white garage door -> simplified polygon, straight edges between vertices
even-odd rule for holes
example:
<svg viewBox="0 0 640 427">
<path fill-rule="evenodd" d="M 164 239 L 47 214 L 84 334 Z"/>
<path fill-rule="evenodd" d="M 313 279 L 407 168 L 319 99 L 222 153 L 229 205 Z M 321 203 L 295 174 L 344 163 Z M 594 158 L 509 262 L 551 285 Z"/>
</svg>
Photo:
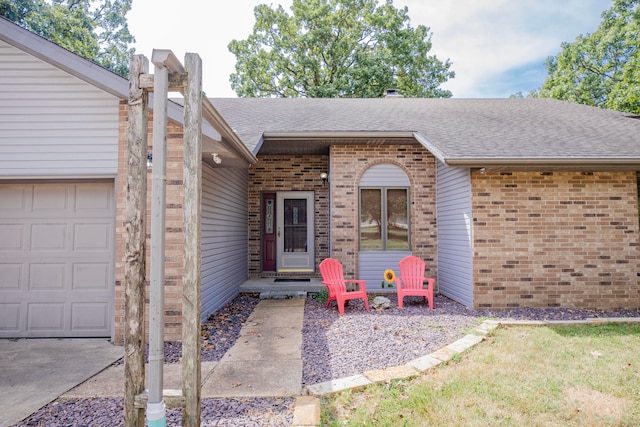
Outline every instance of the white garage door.
<svg viewBox="0 0 640 427">
<path fill-rule="evenodd" d="M 112 181 L 92 183 L 38 183 L 0 184 L 0 337 L 110 337 L 113 323 L 114 228 L 114 189 Z"/>
</svg>

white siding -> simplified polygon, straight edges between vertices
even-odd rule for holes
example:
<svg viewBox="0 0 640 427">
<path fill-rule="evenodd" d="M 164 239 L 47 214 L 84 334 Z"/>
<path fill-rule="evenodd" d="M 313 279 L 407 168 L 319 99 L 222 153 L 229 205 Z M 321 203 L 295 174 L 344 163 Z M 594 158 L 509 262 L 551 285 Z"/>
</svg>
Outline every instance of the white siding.
<svg viewBox="0 0 640 427">
<path fill-rule="evenodd" d="M 438 261 L 437 265 L 438 279 L 438 291 L 442 294 L 469 307 L 473 305 L 473 279 L 471 193 L 469 170 L 464 168 L 453 168 L 437 161 L 437 220 L 438 242 Z"/>
<path fill-rule="evenodd" d="M 248 278 L 248 175 L 246 169 L 213 168 L 204 164 L 203 169 L 202 209 L 202 310 L 203 318 L 214 312 L 238 295 L 240 285 Z"/>
<path fill-rule="evenodd" d="M 397 166 L 392 164 L 378 164 L 369 168 L 363 175 L 360 180 L 359 186 L 376 187 L 381 187 L 385 186 L 390 187 L 410 187 L 410 182 L 407 176 L 403 170 Z"/>
<path fill-rule="evenodd" d="M 0 40 L 0 178 L 115 177 L 117 170 L 118 124 L 119 99 L 75 77 Z"/>
<path fill-rule="evenodd" d="M 359 252 L 359 261 L 360 273 L 357 279 L 366 280 L 367 291 L 386 292 L 396 292 L 395 287 L 390 289 L 386 287 L 381 289 L 384 271 L 390 269 L 394 271 L 397 277 L 399 273 L 398 262 L 407 256 L 411 255 L 411 251 L 369 251 L 369 252 Z"/>
</svg>

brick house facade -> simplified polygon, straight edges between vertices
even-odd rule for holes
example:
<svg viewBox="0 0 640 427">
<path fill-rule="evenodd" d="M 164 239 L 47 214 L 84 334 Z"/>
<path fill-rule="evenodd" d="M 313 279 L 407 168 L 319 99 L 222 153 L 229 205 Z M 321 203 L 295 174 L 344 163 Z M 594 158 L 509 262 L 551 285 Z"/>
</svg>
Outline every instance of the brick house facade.
<svg viewBox="0 0 640 427">
<path fill-rule="evenodd" d="M 315 265 L 328 256 L 328 244 L 327 240 L 329 223 L 329 189 L 319 178 L 320 173 L 329 171 L 329 163 L 328 156 L 317 155 L 311 156 L 294 155 L 288 156 L 265 155 L 258 157 L 258 163 L 249 169 L 249 273 L 251 278 L 277 276 L 275 272 L 263 272 L 261 253 L 261 195 L 266 192 L 291 191 L 314 191 L 314 201 Z M 316 273 L 284 273 L 279 276 L 316 276 Z"/>
<path fill-rule="evenodd" d="M 169 122 L 167 132 L 166 172 L 167 176 L 166 188 L 165 279 L 165 333 L 168 340 L 181 340 L 182 308 L 183 231 L 182 193 L 183 173 L 183 137 L 182 127 Z M 115 292 L 115 342 L 121 342 L 124 331 L 125 296 L 124 277 L 125 247 L 125 216 L 127 183 L 128 129 L 128 107 L 126 102 L 121 102 L 119 121 L 120 142 L 118 149 L 118 173 L 116 181 L 116 245 L 115 265 L 116 269 Z M 147 275 L 147 296 L 145 300 L 148 305 L 148 292 L 150 256 L 150 233 L 151 209 L 150 205 L 151 189 L 151 175 L 149 171 L 147 181 L 147 194 L 148 198 L 146 223 L 147 231 L 146 255 Z M 152 142 L 153 124 L 152 115 L 149 116 L 148 144 Z"/>
<path fill-rule="evenodd" d="M 263 272 L 261 267 L 260 210 L 260 195 L 265 192 L 290 191 L 315 191 L 315 267 L 327 256 L 335 257 L 343 263 L 345 274 L 352 278 L 357 277 L 358 229 L 358 182 L 363 173 L 371 166 L 382 163 L 389 163 L 397 165 L 406 171 L 413 183 L 411 191 L 412 251 L 425 259 L 429 264 L 429 274 L 436 275 L 435 267 L 437 234 L 435 228 L 435 158 L 420 145 L 393 145 L 373 152 L 367 145 L 346 146 L 337 144 L 331 147 L 330 156 L 303 156 L 299 155 L 285 156 L 258 156 L 259 162 L 249 171 L 249 216 L 250 277 L 293 276 L 298 277 L 308 275 L 317 277 L 317 273 L 287 273 Z M 328 184 L 323 183 L 318 178 L 321 172 L 329 172 Z"/>
<path fill-rule="evenodd" d="M 400 145 L 378 146 L 375 150 L 366 145 L 335 145 L 331 147 L 331 256 L 342 261 L 346 275 L 355 279 L 359 270 L 358 261 L 358 235 L 359 231 L 358 220 L 359 213 L 358 186 L 360 179 L 367 169 L 377 164 L 386 163 L 397 165 L 407 174 L 411 183 L 410 194 L 411 242 L 411 252 L 427 262 L 427 274 L 436 278 L 437 239 L 435 209 L 436 202 L 435 185 L 435 157 L 424 148 L 416 145 Z"/>
<path fill-rule="evenodd" d="M 474 307 L 479 308 L 545 307 L 579 307 L 608 310 L 623 307 L 640 307 L 640 287 L 638 283 L 640 272 L 638 213 L 638 186 L 635 172 L 488 172 L 484 174 L 476 173 L 472 176 L 473 207 L 474 281 Z"/>
</svg>

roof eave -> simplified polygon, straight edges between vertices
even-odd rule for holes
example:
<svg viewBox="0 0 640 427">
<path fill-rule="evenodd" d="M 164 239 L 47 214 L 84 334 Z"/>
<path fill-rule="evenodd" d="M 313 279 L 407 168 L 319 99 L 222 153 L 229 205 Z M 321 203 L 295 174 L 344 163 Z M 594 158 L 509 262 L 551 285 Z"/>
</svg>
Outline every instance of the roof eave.
<svg viewBox="0 0 640 427">
<path fill-rule="evenodd" d="M 414 138 L 414 132 L 408 131 L 303 131 L 301 132 L 263 132 L 263 140 L 273 139 L 271 140 L 289 140 L 312 139 L 322 139 L 326 138 L 343 139 L 356 139 L 379 138 Z"/>
<path fill-rule="evenodd" d="M 583 170 L 588 171 L 621 170 L 637 171 L 640 170 L 640 158 L 608 158 L 604 157 L 598 158 L 593 157 L 549 158 L 525 158 L 521 157 L 515 158 L 492 158 L 488 157 L 476 158 L 455 158 L 449 157 L 443 159 L 443 162 L 450 166 L 473 168 L 481 168 L 499 170 L 542 170 L 546 169 L 553 170 Z"/>
<path fill-rule="evenodd" d="M 128 99 L 128 80 L 119 75 L 64 48 L 6 19 L 0 17 L 0 39 L 7 43 L 59 68 L 70 74 L 83 80 L 121 99 Z"/>
<path fill-rule="evenodd" d="M 229 142 L 233 149 L 237 151 L 248 163 L 253 164 L 257 163 L 257 159 L 254 155 L 240 139 L 219 112 L 215 108 L 209 99 L 203 96 L 203 117 L 209 125 L 219 127 L 220 133 L 224 138 L 225 140 Z"/>
</svg>

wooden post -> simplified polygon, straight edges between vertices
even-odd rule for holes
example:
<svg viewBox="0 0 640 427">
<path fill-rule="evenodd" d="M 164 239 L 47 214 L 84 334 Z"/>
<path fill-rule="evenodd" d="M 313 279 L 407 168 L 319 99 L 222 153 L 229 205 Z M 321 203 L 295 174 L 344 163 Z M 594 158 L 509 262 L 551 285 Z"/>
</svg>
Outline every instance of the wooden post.
<svg viewBox="0 0 640 427">
<path fill-rule="evenodd" d="M 149 65 L 148 61 L 143 55 L 133 55 L 130 63 L 128 129 L 127 186 L 125 212 L 125 279 L 125 314 L 124 343 L 125 347 L 124 370 L 125 382 L 124 419 L 126 427 L 144 427 L 144 409 L 135 408 L 135 397 L 144 391 L 144 350 L 145 346 L 144 315 L 146 260 L 146 230 L 145 226 L 147 173 L 148 95 L 139 85 L 139 75 L 148 73 Z"/>
<path fill-rule="evenodd" d="M 184 172 L 183 181 L 184 189 L 183 202 L 184 222 L 183 226 L 184 234 L 183 302 L 182 307 L 183 318 L 182 329 L 182 388 L 186 403 L 183 410 L 182 425 L 188 427 L 200 426 L 201 351 L 200 347 L 201 333 L 201 223 L 202 139 L 201 129 L 202 111 L 202 65 L 200 57 L 193 53 L 186 53 L 185 58 L 185 67 L 188 74 L 188 80 L 184 95 Z"/>
</svg>

